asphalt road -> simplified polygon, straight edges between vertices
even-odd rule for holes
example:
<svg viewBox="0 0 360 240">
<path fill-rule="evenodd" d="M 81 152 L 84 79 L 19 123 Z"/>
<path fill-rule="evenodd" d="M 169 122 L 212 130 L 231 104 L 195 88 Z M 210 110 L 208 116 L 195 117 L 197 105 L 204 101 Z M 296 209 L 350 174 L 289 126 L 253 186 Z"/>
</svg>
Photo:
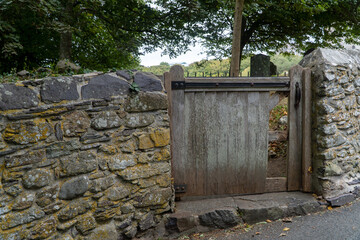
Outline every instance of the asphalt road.
<svg viewBox="0 0 360 240">
<path fill-rule="evenodd" d="M 316 240 L 360 240 L 360 202 L 359 200 L 349 205 L 305 216 L 296 217 L 292 218 L 292 222 L 287 223 L 280 220 L 275 222 L 258 224 L 255 225 L 251 228 L 247 228 L 247 232 L 242 228 L 236 228 L 228 230 L 222 230 L 204 234 L 198 234 L 191 239 L 226 240 L 254 239 L 270 239 L 299 240 L 313 239 Z M 284 231 L 284 228 L 288 228 L 288 231 Z"/>
</svg>

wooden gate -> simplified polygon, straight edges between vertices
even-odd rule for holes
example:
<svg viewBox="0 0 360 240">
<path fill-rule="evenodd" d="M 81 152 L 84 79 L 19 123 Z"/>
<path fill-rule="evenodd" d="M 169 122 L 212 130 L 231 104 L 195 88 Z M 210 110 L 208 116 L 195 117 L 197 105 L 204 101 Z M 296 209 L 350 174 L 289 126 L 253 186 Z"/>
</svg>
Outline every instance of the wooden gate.
<svg viewBox="0 0 360 240">
<path fill-rule="evenodd" d="M 185 78 L 181 66 L 175 66 L 165 75 L 165 85 L 169 98 L 169 111 L 171 123 L 172 155 L 172 171 L 176 192 L 184 196 L 204 196 L 213 195 L 261 193 L 274 191 L 301 190 L 309 191 L 311 165 L 309 155 L 310 149 L 307 144 L 303 144 L 303 138 L 309 138 L 310 132 L 303 134 L 303 130 L 309 131 L 310 124 L 309 117 L 306 113 L 310 108 L 309 92 L 310 70 L 296 66 L 290 70 L 290 77 L 252 78 Z M 282 94 L 289 94 L 289 115 L 288 119 L 289 141 L 287 177 L 281 178 L 267 178 L 269 112 L 277 104 Z"/>
</svg>

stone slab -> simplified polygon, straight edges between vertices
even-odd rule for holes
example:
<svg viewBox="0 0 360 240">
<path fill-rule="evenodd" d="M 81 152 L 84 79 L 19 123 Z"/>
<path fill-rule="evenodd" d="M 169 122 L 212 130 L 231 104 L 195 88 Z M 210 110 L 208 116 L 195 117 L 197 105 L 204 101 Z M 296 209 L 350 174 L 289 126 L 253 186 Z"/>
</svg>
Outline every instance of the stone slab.
<svg viewBox="0 0 360 240">
<path fill-rule="evenodd" d="M 163 91 L 163 87 L 162 86 L 161 81 L 158 77 L 151 73 L 143 72 L 137 72 L 134 77 L 134 82 L 137 83 L 141 91 L 147 92 L 162 91 Z"/>
<path fill-rule="evenodd" d="M 52 103 L 59 102 L 63 100 L 76 100 L 79 98 L 79 94 L 77 90 L 77 85 L 75 81 L 74 82 L 71 78 L 61 77 L 63 78 L 50 79 L 52 80 L 45 81 L 40 92 L 41 97 L 42 101 L 46 102 L 47 103 Z"/>
<path fill-rule="evenodd" d="M 126 95 L 129 91 L 129 83 L 119 78 L 109 75 L 100 75 L 91 79 L 89 83 L 81 88 L 81 94 L 83 99 L 92 99 L 90 98 L 99 99 L 110 99 L 112 95 L 113 96 L 120 95 Z"/>
<path fill-rule="evenodd" d="M 28 88 L 20 86 L 16 86 L 15 84 L 0 84 L 0 110 L 5 110 L 20 109 L 25 108 L 25 109 L 38 106 L 39 102 L 39 100 L 35 92 L 32 90 Z M 14 99 L 18 99 L 15 102 Z"/>
<path fill-rule="evenodd" d="M 209 229 L 220 228 L 228 228 L 244 222 L 251 224 L 267 220 L 275 220 L 291 216 L 302 215 L 323 210 L 325 208 L 310 194 L 295 192 L 281 192 L 277 193 L 271 193 L 252 195 L 237 196 L 217 197 L 185 197 L 180 201 L 176 202 L 176 209 L 175 213 L 169 215 L 168 221 L 165 225 L 170 236 L 177 236 L 177 234 L 190 231 L 199 227 L 205 227 Z"/>
<path fill-rule="evenodd" d="M 331 198 L 326 199 L 329 204 L 333 207 L 337 207 L 342 206 L 355 200 L 355 195 L 350 193 L 349 194 L 345 194 L 337 197 Z"/>
</svg>

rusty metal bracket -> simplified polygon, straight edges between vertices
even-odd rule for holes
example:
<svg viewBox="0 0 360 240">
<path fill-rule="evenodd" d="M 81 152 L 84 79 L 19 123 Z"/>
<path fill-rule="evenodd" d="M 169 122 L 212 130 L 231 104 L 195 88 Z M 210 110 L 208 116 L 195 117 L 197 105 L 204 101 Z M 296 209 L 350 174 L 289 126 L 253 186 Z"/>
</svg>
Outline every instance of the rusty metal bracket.
<svg viewBox="0 0 360 240">
<path fill-rule="evenodd" d="M 187 185 L 185 184 L 181 184 L 183 185 L 174 185 L 175 191 L 175 193 L 186 193 L 187 187 Z"/>
</svg>

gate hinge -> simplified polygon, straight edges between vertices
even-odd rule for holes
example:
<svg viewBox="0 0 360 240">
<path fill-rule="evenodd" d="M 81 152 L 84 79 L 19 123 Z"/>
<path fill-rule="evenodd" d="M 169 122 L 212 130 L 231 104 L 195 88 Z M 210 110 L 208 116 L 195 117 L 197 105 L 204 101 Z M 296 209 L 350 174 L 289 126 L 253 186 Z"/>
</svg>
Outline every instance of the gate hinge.
<svg viewBox="0 0 360 240">
<path fill-rule="evenodd" d="M 171 83 L 171 89 L 174 90 L 181 89 L 185 89 L 185 81 L 174 81 L 172 82 Z"/>
<path fill-rule="evenodd" d="M 178 185 L 175 184 L 174 186 L 175 190 L 175 193 L 186 193 L 187 186 L 186 184 Z"/>
</svg>

